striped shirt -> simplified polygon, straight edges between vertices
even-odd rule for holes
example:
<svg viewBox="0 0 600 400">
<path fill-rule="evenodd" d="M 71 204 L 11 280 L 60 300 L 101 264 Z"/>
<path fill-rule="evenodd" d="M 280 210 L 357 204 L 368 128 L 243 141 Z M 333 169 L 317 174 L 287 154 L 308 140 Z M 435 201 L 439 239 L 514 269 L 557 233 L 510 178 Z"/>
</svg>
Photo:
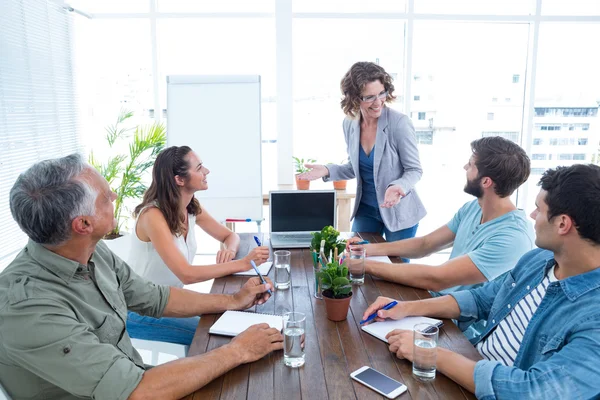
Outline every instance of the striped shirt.
<svg viewBox="0 0 600 400">
<path fill-rule="evenodd" d="M 478 343 L 476 347 L 480 354 L 486 359 L 499 362 L 507 366 L 513 366 L 523 339 L 526 329 L 532 317 L 535 313 L 546 293 L 547 288 L 550 283 L 558 280 L 555 276 L 554 271 L 554 267 L 552 267 L 540 284 L 517 303 L 513 309 L 497 326 L 485 339 Z"/>
</svg>

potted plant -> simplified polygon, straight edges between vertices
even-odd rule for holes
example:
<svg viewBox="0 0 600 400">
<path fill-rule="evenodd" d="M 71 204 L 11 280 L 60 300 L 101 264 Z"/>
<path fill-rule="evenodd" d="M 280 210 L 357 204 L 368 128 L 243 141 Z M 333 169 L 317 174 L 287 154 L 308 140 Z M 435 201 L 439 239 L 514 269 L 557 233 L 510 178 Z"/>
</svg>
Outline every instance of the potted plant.
<svg viewBox="0 0 600 400">
<path fill-rule="evenodd" d="M 333 181 L 333 186 L 335 190 L 346 190 L 347 184 L 347 180 L 339 180 L 337 181 Z M 343 164 L 347 162 L 347 159 L 345 159 L 341 161 L 340 164 Z"/>
<path fill-rule="evenodd" d="M 299 180 L 298 175 L 305 172 L 308 172 L 308 169 L 303 165 L 306 163 L 314 163 L 317 161 L 313 159 L 307 159 L 306 162 L 303 158 L 293 157 L 295 169 L 295 174 L 296 186 L 298 190 L 308 190 L 310 186 L 310 180 Z"/>
<path fill-rule="evenodd" d="M 348 278 L 348 269 L 344 264 L 340 265 L 337 260 L 332 260 L 327 266 L 317 273 L 322 283 L 323 290 L 322 294 L 325 301 L 327 318 L 333 321 L 342 321 L 346 319 L 352 294 L 352 287 Z"/>
<path fill-rule="evenodd" d="M 129 120 L 133 116 L 133 112 L 122 109 L 118 115 L 116 123 L 105 128 L 110 157 L 104 163 L 97 160 L 91 151 L 89 157 L 89 162 L 108 182 L 112 191 L 116 193 L 117 197 L 115 201 L 114 214 L 117 221 L 117 227 L 105 236 L 105 239 L 113 239 L 122 236 L 121 229 L 128 218 L 127 213 L 123 214 L 125 201 L 140 200 L 147 188 L 143 181 L 146 171 L 153 166 L 157 155 L 164 147 L 166 143 L 166 128 L 163 123 L 155 122 L 146 126 L 132 126 L 128 124 Z M 128 154 L 115 154 L 115 148 L 121 148 L 128 143 Z"/>
<path fill-rule="evenodd" d="M 331 255 L 336 253 L 341 255 L 345 249 L 346 245 L 346 241 L 342 239 L 338 239 L 340 232 L 336 230 L 333 226 L 326 226 L 319 232 L 315 232 L 311 233 L 312 237 L 310 248 L 312 252 L 313 249 L 318 255 L 320 252 L 320 245 L 322 240 L 325 240 L 324 253 L 328 259 L 331 259 Z M 337 253 L 335 250 L 337 247 Z"/>
</svg>

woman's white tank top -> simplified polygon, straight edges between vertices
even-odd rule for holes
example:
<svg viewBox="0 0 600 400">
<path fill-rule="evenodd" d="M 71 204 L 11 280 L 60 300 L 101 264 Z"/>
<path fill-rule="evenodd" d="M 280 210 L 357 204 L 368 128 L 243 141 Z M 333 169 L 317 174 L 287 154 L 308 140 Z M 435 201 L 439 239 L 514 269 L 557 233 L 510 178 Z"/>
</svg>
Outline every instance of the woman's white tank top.
<svg viewBox="0 0 600 400">
<path fill-rule="evenodd" d="M 151 242 L 144 242 L 139 239 L 136 232 L 137 224 L 136 220 L 131 242 L 131 250 L 127 263 L 138 275 L 156 284 L 165 285 L 181 288 L 184 284 L 179 279 L 168 267 L 160 256 Z M 182 235 L 173 235 L 174 244 L 191 265 L 197 251 L 197 245 L 195 235 L 195 229 L 196 216 L 189 214 L 188 219 L 187 239 Z M 143 208 L 137 218 L 148 208 L 157 206 L 154 203 Z"/>
</svg>

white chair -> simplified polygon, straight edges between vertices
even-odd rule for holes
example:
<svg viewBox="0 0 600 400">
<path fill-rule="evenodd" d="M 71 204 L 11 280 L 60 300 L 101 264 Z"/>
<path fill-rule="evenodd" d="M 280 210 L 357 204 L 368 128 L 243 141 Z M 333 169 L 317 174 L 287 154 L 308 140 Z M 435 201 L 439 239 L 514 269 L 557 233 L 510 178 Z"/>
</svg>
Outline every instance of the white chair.
<svg viewBox="0 0 600 400">
<path fill-rule="evenodd" d="M 177 359 L 186 357 L 189 348 L 188 346 L 164 342 L 138 339 L 133 339 L 132 337 L 131 341 L 134 347 L 140 354 L 145 364 L 155 366 L 169 362 Z"/>
<path fill-rule="evenodd" d="M 11 399 L 8 394 L 4 389 L 0 383 L 0 400 L 11 400 Z"/>
<path fill-rule="evenodd" d="M 132 338 L 131 341 L 134 347 L 141 355 L 145 364 L 156 366 L 177 359 L 186 357 L 188 350 L 188 346 L 158 341 L 145 340 Z M 108 240 L 104 241 L 111 251 L 122 259 L 126 261 L 130 252 L 130 242 L 131 238 L 130 234 L 126 234 L 116 239 Z"/>
</svg>

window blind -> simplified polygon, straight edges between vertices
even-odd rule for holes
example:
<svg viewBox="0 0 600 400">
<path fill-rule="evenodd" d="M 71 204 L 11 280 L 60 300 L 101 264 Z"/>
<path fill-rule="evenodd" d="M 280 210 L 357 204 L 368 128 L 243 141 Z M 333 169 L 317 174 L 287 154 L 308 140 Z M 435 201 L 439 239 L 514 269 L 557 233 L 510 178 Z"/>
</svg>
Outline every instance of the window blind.
<svg viewBox="0 0 600 400">
<path fill-rule="evenodd" d="M 49 0 L 1 0 L 0 5 L 0 271 L 10 262 L 26 242 L 27 238 L 12 218 L 9 207 L 9 192 L 19 174 L 38 161 L 81 151 L 80 141 L 78 136 L 71 45 L 71 17 L 61 5 Z"/>
</svg>

